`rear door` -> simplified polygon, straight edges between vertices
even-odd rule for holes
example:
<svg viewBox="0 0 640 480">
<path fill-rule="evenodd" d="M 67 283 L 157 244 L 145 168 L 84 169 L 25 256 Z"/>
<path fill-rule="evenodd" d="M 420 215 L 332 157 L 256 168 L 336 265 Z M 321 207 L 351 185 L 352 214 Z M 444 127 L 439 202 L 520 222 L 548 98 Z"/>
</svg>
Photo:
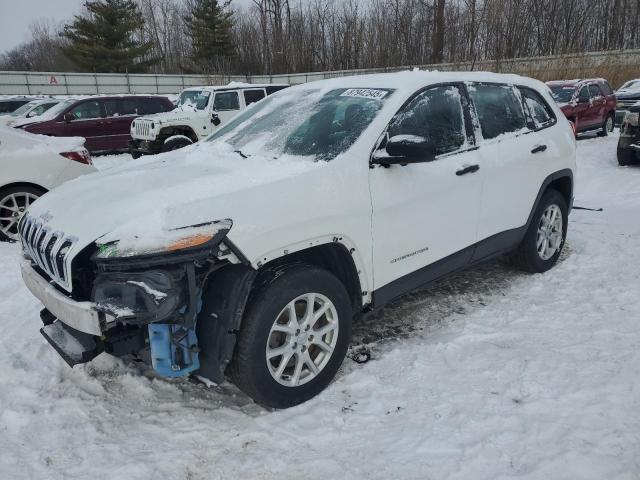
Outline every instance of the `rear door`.
<svg viewBox="0 0 640 480">
<path fill-rule="evenodd" d="M 395 116 L 388 126 L 385 138 L 403 137 L 418 138 L 433 145 L 437 154 L 436 159 L 430 162 L 386 167 L 376 166 L 370 170 L 370 188 L 373 208 L 374 272 L 376 290 L 389 284 L 386 296 L 393 297 L 398 293 L 416 287 L 429 280 L 431 268 L 415 273 L 424 267 L 473 245 L 476 240 L 482 185 L 482 170 L 478 170 L 478 154 L 474 145 L 470 116 L 467 108 L 468 100 L 463 86 L 459 84 L 431 86 L 418 92 Z M 440 268 L 447 270 L 464 266 L 471 256 L 463 252 L 447 261 Z M 384 140 L 378 149 L 384 156 Z M 402 282 L 390 284 L 403 277 Z"/>
<path fill-rule="evenodd" d="M 549 147 L 544 145 L 538 135 L 532 135 L 533 130 L 528 124 L 521 95 L 514 86 L 502 84 L 471 84 L 469 87 L 471 99 L 476 110 L 479 123 L 479 152 L 481 169 L 484 173 L 484 182 L 478 231 L 478 240 L 485 240 L 495 235 L 521 227 L 525 224 L 540 185 L 537 163 Z M 487 250 L 476 252 L 476 259 L 489 255 L 502 246 L 498 243 L 486 246 Z M 509 241 L 502 236 L 496 237 L 495 242 Z"/>
<path fill-rule="evenodd" d="M 105 122 L 105 132 L 108 135 L 105 137 L 106 149 L 111 150 L 122 150 L 128 148 L 128 143 L 130 139 L 130 129 L 132 121 L 138 116 L 139 105 L 138 100 L 134 97 L 125 97 L 119 98 L 107 99 L 103 101 L 106 115 Z"/>
<path fill-rule="evenodd" d="M 582 131 L 591 127 L 594 123 L 593 114 L 591 108 L 591 100 L 588 86 L 584 85 L 578 92 L 576 99 L 576 104 L 574 110 L 576 127 L 577 131 Z"/>
</svg>

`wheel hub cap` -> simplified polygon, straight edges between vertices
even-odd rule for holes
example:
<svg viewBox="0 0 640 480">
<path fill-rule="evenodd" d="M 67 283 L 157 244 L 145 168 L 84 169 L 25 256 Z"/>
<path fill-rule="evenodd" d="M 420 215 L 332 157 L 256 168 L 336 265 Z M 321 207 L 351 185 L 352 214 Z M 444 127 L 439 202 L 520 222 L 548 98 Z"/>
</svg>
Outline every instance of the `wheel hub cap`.
<svg viewBox="0 0 640 480">
<path fill-rule="evenodd" d="M 18 224 L 27 209 L 38 197 L 32 193 L 24 192 L 17 192 L 0 199 L 0 232 L 11 240 L 18 240 Z"/>
<path fill-rule="evenodd" d="M 562 213 L 558 205 L 552 204 L 547 207 L 543 213 L 539 224 L 536 245 L 538 254 L 540 258 L 546 261 L 553 257 L 560 249 L 562 245 L 563 233 L 563 220 Z"/>
<path fill-rule="evenodd" d="M 334 305 L 326 296 L 316 293 L 309 293 L 298 297 L 290 302 L 280 313 L 273 323 L 268 337 L 266 349 L 266 361 L 271 376 L 279 383 L 285 386 L 294 387 L 302 385 L 314 379 L 328 363 L 331 358 L 337 342 L 339 327 L 337 312 Z"/>
</svg>

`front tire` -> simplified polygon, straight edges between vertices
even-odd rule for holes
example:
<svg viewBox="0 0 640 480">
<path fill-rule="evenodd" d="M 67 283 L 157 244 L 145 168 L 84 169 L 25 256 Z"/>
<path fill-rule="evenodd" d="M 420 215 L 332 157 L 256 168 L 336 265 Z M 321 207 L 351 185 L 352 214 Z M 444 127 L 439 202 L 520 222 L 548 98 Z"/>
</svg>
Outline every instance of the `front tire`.
<svg viewBox="0 0 640 480">
<path fill-rule="evenodd" d="M 557 190 L 546 190 L 534 214 L 532 221 L 520 245 L 513 256 L 514 264 L 521 270 L 532 273 L 541 273 L 547 271 L 555 265 L 560 255 L 566 239 L 568 216 L 568 207 L 565 198 Z"/>
<path fill-rule="evenodd" d="M 343 361 L 350 341 L 352 312 L 349 297 L 343 284 L 330 272 L 314 266 L 297 265 L 264 274 L 249 300 L 230 369 L 231 379 L 243 391 L 261 405 L 274 408 L 287 408 L 301 403 L 317 395 L 331 382 Z"/>
<path fill-rule="evenodd" d="M 620 146 L 617 150 L 617 159 L 620 166 L 627 166 L 636 163 L 637 160 L 636 153 L 632 150 L 628 148 L 620 148 Z"/>
<path fill-rule="evenodd" d="M 181 136 L 180 137 L 170 138 L 166 140 L 162 147 L 162 152 L 167 152 L 176 150 L 193 144 L 193 141 L 185 137 Z"/>
<path fill-rule="evenodd" d="M 15 242 L 19 240 L 18 229 L 18 223 L 26 210 L 31 204 L 46 192 L 45 190 L 31 186 L 17 186 L 0 190 L 0 241 L 6 241 Z"/>
</svg>

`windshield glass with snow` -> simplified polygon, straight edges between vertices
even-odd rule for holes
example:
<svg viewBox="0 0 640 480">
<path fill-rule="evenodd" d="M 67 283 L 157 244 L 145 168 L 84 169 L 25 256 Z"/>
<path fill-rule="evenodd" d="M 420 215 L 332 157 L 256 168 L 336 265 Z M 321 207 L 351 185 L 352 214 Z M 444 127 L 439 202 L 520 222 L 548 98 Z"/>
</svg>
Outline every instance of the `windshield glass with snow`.
<svg viewBox="0 0 640 480">
<path fill-rule="evenodd" d="M 571 99 L 575 91 L 575 87 L 565 86 L 555 86 L 551 88 L 552 96 L 557 103 L 568 103 Z"/>
<path fill-rule="evenodd" d="M 267 155 L 277 159 L 283 155 L 310 157 L 315 160 L 330 160 L 348 149 L 359 137 L 376 116 L 393 90 L 370 88 L 343 88 L 323 92 L 316 90 L 305 90 L 291 91 L 265 99 L 245 111 L 209 138 L 210 142 L 223 142 L 245 155 Z"/>
<path fill-rule="evenodd" d="M 22 116 L 36 105 L 37 105 L 37 102 L 31 102 L 22 106 L 10 114 L 10 115 L 15 117 Z"/>
<path fill-rule="evenodd" d="M 198 91 L 188 90 L 182 92 L 179 98 L 178 106 L 191 106 L 198 110 L 203 110 L 207 107 L 211 93 L 212 92 L 206 91 Z"/>
</svg>

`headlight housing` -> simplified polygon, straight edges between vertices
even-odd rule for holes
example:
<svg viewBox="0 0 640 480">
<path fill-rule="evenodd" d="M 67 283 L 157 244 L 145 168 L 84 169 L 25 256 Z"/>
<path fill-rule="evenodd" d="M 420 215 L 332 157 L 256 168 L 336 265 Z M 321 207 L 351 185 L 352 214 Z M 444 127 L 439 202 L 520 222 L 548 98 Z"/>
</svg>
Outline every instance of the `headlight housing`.
<svg viewBox="0 0 640 480">
<path fill-rule="evenodd" d="M 158 234 L 124 235 L 118 240 L 109 240 L 113 235 L 106 236 L 97 242 L 98 251 L 94 256 L 94 260 L 123 259 L 134 257 L 146 257 L 161 254 L 168 254 L 194 250 L 200 248 L 213 247 L 220 243 L 230 230 L 233 222 L 228 219 L 219 221 L 164 231 Z"/>
</svg>

